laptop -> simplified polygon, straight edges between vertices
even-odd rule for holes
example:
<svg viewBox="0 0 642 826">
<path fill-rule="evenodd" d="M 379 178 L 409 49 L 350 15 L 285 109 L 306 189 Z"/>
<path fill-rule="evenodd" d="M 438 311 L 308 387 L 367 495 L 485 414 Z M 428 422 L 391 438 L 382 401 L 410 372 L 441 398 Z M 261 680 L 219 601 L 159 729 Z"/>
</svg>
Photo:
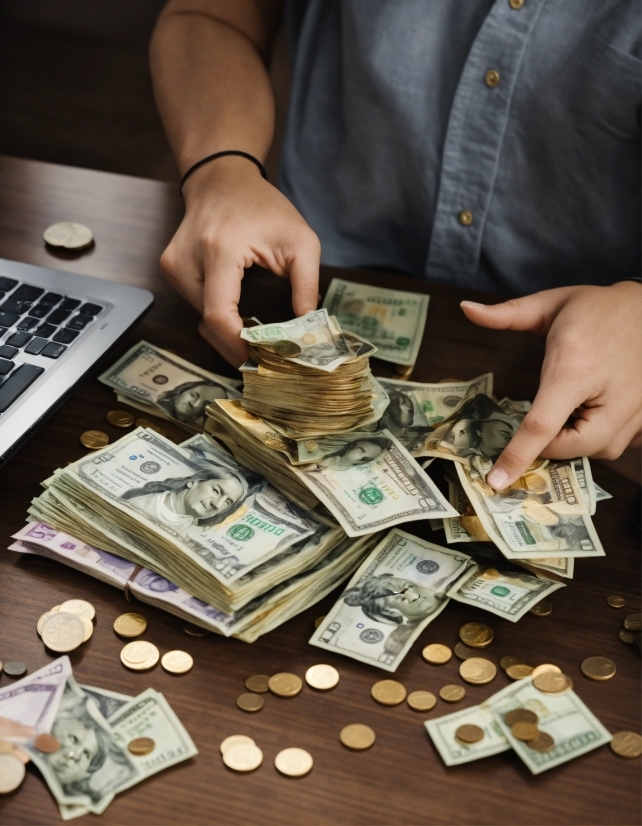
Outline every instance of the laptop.
<svg viewBox="0 0 642 826">
<path fill-rule="evenodd" d="M 146 290 L 97 278 L 0 259 L 0 466 L 62 402 L 102 356 L 153 304 L 153 294 Z"/>
</svg>

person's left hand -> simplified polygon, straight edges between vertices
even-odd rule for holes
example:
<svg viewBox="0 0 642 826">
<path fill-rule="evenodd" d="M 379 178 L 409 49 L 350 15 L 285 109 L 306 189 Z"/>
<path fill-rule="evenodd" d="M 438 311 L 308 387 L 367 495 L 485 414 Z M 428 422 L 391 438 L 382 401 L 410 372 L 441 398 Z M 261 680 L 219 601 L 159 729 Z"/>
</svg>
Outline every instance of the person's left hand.
<svg viewBox="0 0 642 826">
<path fill-rule="evenodd" d="M 496 489 L 503 489 L 514 483 L 538 456 L 554 459 L 566 459 L 585 455 L 610 460 L 618 458 L 626 448 L 640 446 L 642 431 L 642 284 L 626 281 L 607 287 L 584 286 L 566 287 L 548 290 L 495 305 L 486 305 L 465 301 L 461 305 L 466 316 L 476 324 L 495 329 L 525 330 L 546 336 L 546 349 L 538 392 L 532 406 L 511 441 L 501 454 L 487 478 L 488 483 Z M 572 420 L 570 427 L 564 427 L 570 416 Z"/>
</svg>

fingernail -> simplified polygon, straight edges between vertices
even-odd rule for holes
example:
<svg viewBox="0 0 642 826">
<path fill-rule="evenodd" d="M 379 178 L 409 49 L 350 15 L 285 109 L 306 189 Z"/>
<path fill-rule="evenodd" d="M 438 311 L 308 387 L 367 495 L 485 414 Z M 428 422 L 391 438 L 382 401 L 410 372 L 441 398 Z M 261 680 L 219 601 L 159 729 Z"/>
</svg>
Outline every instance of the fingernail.
<svg viewBox="0 0 642 826">
<path fill-rule="evenodd" d="M 487 483 L 496 490 L 500 490 L 506 487 L 506 485 L 508 478 L 508 474 L 502 469 L 495 468 L 487 475 Z"/>
<path fill-rule="evenodd" d="M 470 301 L 466 300 L 463 301 L 459 303 L 461 307 L 479 308 L 485 308 L 487 305 L 477 302 Z"/>
</svg>

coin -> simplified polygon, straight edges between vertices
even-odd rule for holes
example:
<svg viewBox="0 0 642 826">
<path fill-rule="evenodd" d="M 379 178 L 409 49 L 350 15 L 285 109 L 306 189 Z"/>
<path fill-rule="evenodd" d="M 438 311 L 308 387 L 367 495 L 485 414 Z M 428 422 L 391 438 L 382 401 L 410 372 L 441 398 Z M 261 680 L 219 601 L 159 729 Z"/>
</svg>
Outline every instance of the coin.
<svg viewBox="0 0 642 826">
<path fill-rule="evenodd" d="M 488 683 L 494 679 L 497 673 L 497 669 L 495 665 L 485 658 L 475 657 L 466 660 L 462 662 L 459 669 L 459 673 L 462 679 L 471 684 L 480 685 Z"/>
<path fill-rule="evenodd" d="M 38 619 L 37 626 L 37 631 L 40 636 L 42 633 L 42 627 L 44 623 L 45 620 L 50 616 L 52 612 L 48 611 L 41 615 L 42 616 Z"/>
<path fill-rule="evenodd" d="M 627 630 L 623 628 L 619 630 L 618 634 L 621 641 L 628 645 L 632 645 L 635 641 L 636 636 L 634 632 Z"/>
<path fill-rule="evenodd" d="M 292 697 L 298 694 L 301 690 L 303 685 L 302 681 L 297 675 L 286 672 L 282 672 L 276 674 L 269 678 L 268 685 L 269 690 L 274 694 L 281 697 Z"/>
<path fill-rule="evenodd" d="M 624 597 L 615 595 L 607 596 L 607 600 L 608 605 L 614 608 L 621 608 L 626 605 L 626 601 Z"/>
<path fill-rule="evenodd" d="M 545 672 L 550 671 L 560 674 L 562 673 L 561 669 L 557 666 L 553 664 L 546 663 L 538 665 L 534 668 L 531 675 L 533 679 L 541 674 Z"/>
<path fill-rule="evenodd" d="M 476 622 L 469 622 L 460 628 L 459 634 L 462 642 L 467 645 L 474 648 L 484 648 L 492 643 L 494 636 L 494 632 L 490 627 L 482 623 Z"/>
<path fill-rule="evenodd" d="M 245 681 L 244 685 L 248 691 L 261 694 L 262 693 L 266 693 L 269 689 L 268 683 L 270 678 L 268 675 L 259 674 L 248 677 Z"/>
<path fill-rule="evenodd" d="M 435 696 L 431 691 L 419 690 L 410 693 L 407 698 L 408 706 L 415 711 L 423 712 L 431 710 L 436 704 L 437 700 Z"/>
<path fill-rule="evenodd" d="M 53 224 L 46 229 L 43 234 L 43 238 L 48 245 L 57 248 L 62 248 L 68 250 L 79 251 L 87 248 L 92 245 L 94 238 L 92 231 L 84 225 L 76 222 L 65 221 Z"/>
<path fill-rule="evenodd" d="M 387 679 L 376 682 L 371 689 L 371 695 L 376 702 L 386 706 L 394 706 L 403 702 L 406 698 L 406 688 L 399 682 L 391 679 Z"/>
<path fill-rule="evenodd" d="M 520 722 L 530 723 L 536 725 L 538 721 L 538 716 L 531 710 L 523 708 L 517 708 L 507 712 L 504 716 L 504 720 L 507 725 L 511 727 Z"/>
<path fill-rule="evenodd" d="M 436 665 L 445 664 L 452 658 L 452 650 L 446 645 L 434 643 L 426 646 L 422 651 L 422 656 L 426 662 Z"/>
<path fill-rule="evenodd" d="M 558 694 L 563 692 L 572 687 L 572 681 L 568 676 L 560 672 L 548 671 L 544 671 L 533 679 L 533 684 L 538 690 L 548 694 Z"/>
<path fill-rule="evenodd" d="M 526 743 L 528 747 L 538 752 L 543 753 L 552 750 L 555 746 L 555 740 L 547 733 L 539 730 L 536 737 Z"/>
<path fill-rule="evenodd" d="M 315 619 L 314 624 L 315 629 L 318 628 L 325 618 L 325 615 L 321 616 L 320 616 Z"/>
<path fill-rule="evenodd" d="M 127 748 L 130 753 L 137 756 L 143 756 L 148 754 L 154 750 L 156 744 L 152 738 L 146 737 L 139 737 L 129 741 Z"/>
<path fill-rule="evenodd" d="M 118 410 L 112 410 L 107 413 L 106 417 L 109 424 L 115 427 L 122 428 L 128 428 L 134 424 L 134 415 L 128 411 Z"/>
<path fill-rule="evenodd" d="M 622 731 L 613 735 L 610 745 L 613 751 L 619 756 L 630 759 L 638 757 L 642 754 L 642 738 L 639 734 L 629 731 Z"/>
<path fill-rule="evenodd" d="M 60 742 L 55 736 L 45 733 L 41 733 L 34 738 L 33 745 L 36 749 L 43 753 L 48 754 L 54 753 L 60 749 Z"/>
<path fill-rule="evenodd" d="M 451 684 L 445 686 L 440 689 L 439 694 L 442 700 L 453 703 L 461 701 L 465 697 L 466 691 L 464 687 L 456 684 Z"/>
<path fill-rule="evenodd" d="M 275 758 L 275 766 L 279 772 L 285 775 L 293 777 L 298 777 L 306 775 L 313 768 L 313 757 L 306 751 L 299 748 L 286 748 L 277 754 Z"/>
<path fill-rule="evenodd" d="M 581 665 L 582 673 L 587 677 L 593 680 L 600 681 L 605 681 L 610 679 L 616 674 L 616 666 L 613 661 L 604 657 L 596 656 L 585 659 Z"/>
<path fill-rule="evenodd" d="M 91 450 L 97 450 L 102 448 L 109 444 L 109 438 L 107 434 L 98 430 L 89 430 L 84 432 L 80 436 L 80 441 L 83 446 Z"/>
<path fill-rule="evenodd" d="M 192 656 L 187 652 L 180 650 L 171 650 L 163 655 L 161 659 L 161 665 L 164 670 L 173 674 L 184 674 L 192 669 L 194 662 Z"/>
<path fill-rule="evenodd" d="M 552 613 L 553 607 L 550 601 L 546 599 L 543 599 L 535 605 L 530 609 L 529 613 L 533 614 L 537 616 L 547 616 Z"/>
<path fill-rule="evenodd" d="M 300 346 L 294 342 L 286 340 L 275 341 L 273 346 L 274 352 L 278 355 L 283 357 L 290 358 L 300 355 L 302 351 Z"/>
<path fill-rule="evenodd" d="M 210 633 L 208 630 L 194 624 L 185 622 L 183 625 L 183 631 L 191 636 L 198 637 L 202 637 L 207 635 Z"/>
<path fill-rule="evenodd" d="M 630 631 L 637 632 L 642 630 L 642 618 L 640 613 L 636 613 L 628 615 L 624 621 L 624 625 L 625 629 Z"/>
<path fill-rule="evenodd" d="M 121 662 L 129 669 L 139 671 L 146 670 L 156 665 L 160 657 L 159 649 L 153 644 L 146 641 L 135 641 L 127 644 L 123 647 L 120 653 Z"/>
<path fill-rule="evenodd" d="M 528 677 L 532 674 L 533 667 L 525 664 L 518 664 L 510 666 L 506 669 L 506 673 L 511 679 L 515 680 L 519 680 Z"/>
<path fill-rule="evenodd" d="M 0 740 L 0 754 L 8 753 L 12 752 L 14 748 L 14 744 L 4 740 Z"/>
<path fill-rule="evenodd" d="M 122 637 L 129 638 L 137 637 L 144 633 L 147 627 L 147 622 L 144 616 L 137 613 L 126 613 L 119 616 L 114 622 L 113 626 L 115 633 Z"/>
<path fill-rule="evenodd" d="M 84 641 L 86 630 L 81 618 L 74 614 L 65 613 L 61 612 L 50 615 L 44 622 L 42 628 L 42 640 L 49 649 L 58 653 L 65 653 L 74 650 Z"/>
<path fill-rule="evenodd" d="M 242 693 L 237 699 L 236 703 L 239 709 L 251 713 L 260 711 L 264 706 L 265 701 L 264 701 L 263 697 L 258 694 L 252 693 Z"/>
<path fill-rule="evenodd" d="M 468 647 L 463 643 L 460 642 L 455 645 L 454 652 L 457 657 L 461 660 L 465 660 L 479 655 L 479 651 L 473 648 Z"/>
<path fill-rule="evenodd" d="M 369 726 L 361 724 L 351 724 L 344 727 L 341 731 L 339 736 L 342 744 L 348 748 L 355 750 L 364 750 L 369 748 L 374 744 L 376 737 L 375 732 Z"/>
<path fill-rule="evenodd" d="M 2 753 L 0 756 L 0 794 L 6 794 L 11 792 L 18 788 L 24 779 L 25 775 L 25 766 L 17 757 L 10 753 Z"/>
<path fill-rule="evenodd" d="M 512 656 L 505 656 L 500 659 L 500 666 L 505 672 L 510 667 L 514 665 L 519 665 L 524 664 L 523 658 L 516 657 Z"/>
<path fill-rule="evenodd" d="M 313 688 L 317 690 L 326 691 L 335 687 L 339 681 L 339 672 L 333 666 L 325 664 L 317 664 L 307 669 L 305 676 L 306 682 Z"/>
<path fill-rule="evenodd" d="M 263 760 L 263 755 L 259 747 L 254 744 L 239 742 L 228 747 L 223 751 L 222 756 L 223 761 L 227 767 L 239 772 L 247 772 L 252 771 L 259 767 Z"/>
<path fill-rule="evenodd" d="M 536 724 L 522 721 L 514 724 L 511 728 L 511 732 L 515 739 L 526 742 L 535 739 L 539 733 L 539 730 Z"/>
<path fill-rule="evenodd" d="M 93 605 L 86 600 L 78 599 L 72 599 L 64 602 L 60 605 L 60 611 L 66 613 L 71 613 L 80 616 L 84 616 L 91 621 L 95 616 L 95 609 Z"/>
<path fill-rule="evenodd" d="M 251 745 L 255 745 L 255 741 L 251 738 L 245 735 L 230 735 L 221 742 L 220 747 L 221 754 L 224 754 L 227 749 L 239 744 Z"/>
<path fill-rule="evenodd" d="M 4 673 L 11 677 L 20 677 L 24 675 L 27 671 L 27 666 L 24 662 L 20 661 L 8 661 L 3 664 L 3 669 Z"/>
<path fill-rule="evenodd" d="M 459 741 L 465 744 L 472 744 L 481 741 L 484 737 L 484 733 L 483 729 L 476 725 L 472 724 L 465 724 L 460 726 L 459 726 L 455 732 L 455 738 Z"/>
</svg>

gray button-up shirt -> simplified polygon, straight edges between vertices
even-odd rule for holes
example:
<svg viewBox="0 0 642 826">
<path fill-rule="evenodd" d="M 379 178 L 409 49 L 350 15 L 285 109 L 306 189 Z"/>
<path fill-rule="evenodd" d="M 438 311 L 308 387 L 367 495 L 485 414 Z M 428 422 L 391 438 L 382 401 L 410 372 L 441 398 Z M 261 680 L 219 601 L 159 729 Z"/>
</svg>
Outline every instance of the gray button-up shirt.
<svg viewBox="0 0 642 826">
<path fill-rule="evenodd" d="M 321 238 L 323 262 L 330 265 L 389 267 L 437 281 L 520 294 L 567 284 L 607 284 L 639 275 L 641 239 L 640 177 L 641 37 L 640 0 L 291 0 L 286 11 L 292 49 L 293 81 L 279 185 Z"/>
</svg>

